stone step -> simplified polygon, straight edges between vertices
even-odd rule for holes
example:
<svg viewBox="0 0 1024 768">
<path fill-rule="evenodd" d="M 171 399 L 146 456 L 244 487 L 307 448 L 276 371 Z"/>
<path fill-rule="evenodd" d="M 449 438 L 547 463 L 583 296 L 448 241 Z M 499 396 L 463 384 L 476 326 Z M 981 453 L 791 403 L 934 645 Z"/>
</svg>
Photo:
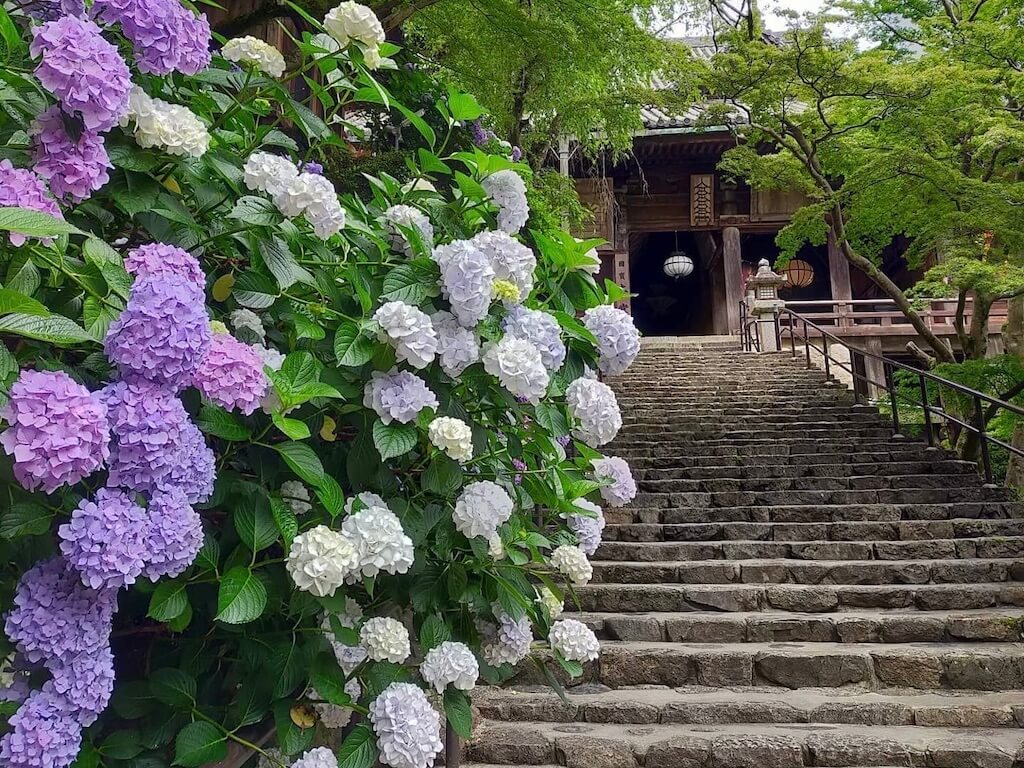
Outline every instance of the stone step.
<svg viewBox="0 0 1024 768">
<path fill-rule="evenodd" d="M 888 436 L 884 439 L 833 437 L 829 439 L 809 440 L 801 438 L 790 439 L 782 436 L 740 440 L 705 439 L 697 443 L 683 444 L 664 443 L 656 452 L 650 443 L 634 443 L 627 445 L 618 445 L 614 441 L 605 448 L 605 452 L 618 453 L 624 457 L 641 459 L 654 457 L 671 459 L 686 466 L 689 458 L 707 456 L 736 456 L 757 457 L 800 454 L 823 453 L 855 454 L 867 451 L 873 453 L 878 461 L 884 452 L 893 451 L 895 455 L 918 455 L 916 451 L 926 449 L 925 445 L 911 441 L 893 441 Z"/>
<path fill-rule="evenodd" d="M 630 464 L 635 472 L 656 469 L 680 471 L 698 467 L 702 468 L 709 467 L 734 470 L 739 467 L 751 469 L 764 466 L 863 466 L 880 467 L 889 462 L 916 463 L 931 465 L 962 462 L 953 454 L 943 450 L 930 448 L 920 443 L 902 442 L 896 443 L 889 442 L 877 445 L 873 451 L 864 446 L 852 451 L 833 452 L 792 450 L 788 444 L 765 445 L 744 454 L 732 453 L 725 455 L 714 452 L 700 455 L 669 455 L 633 457 Z"/>
<path fill-rule="evenodd" d="M 842 425 L 841 434 L 848 439 L 855 436 L 885 438 L 893 433 L 889 426 L 876 423 L 866 424 L 856 424 L 850 423 L 839 425 L 835 423 L 816 421 L 802 421 L 791 424 L 773 423 L 753 423 L 749 425 L 729 422 L 718 425 L 711 424 L 697 425 L 688 428 L 683 426 L 676 428 L 671 425 L 653 432 L 646 429 L 639 432 L 622 431 L 614 442 L 620 444 L 655 441 L 660 443 L 681 444 L 705 439 L 720 440 L 772 439 L 775 435 L 784 436 L 790 440 L 808 439 L 814 437 L 828 438 L 836 435 Z"/>
<path fill-rule="evenodd" d="M 572 683 L 597 683 L 613 688 L 631 686 L 660 685 L 674 687 L 693 684 L 707 686 L 778 686 L 785 688 L 857 686 L 864 689 L 894 688 L 993 691 L 1024 689 L 1024 643 L 917 643 L 913 644 L 857 643 L 731 643 L 699 644 L 629 641 L 604 641 L 599 660 L 585 665 L 583 676 Z M 517 682 L 543 684 L 546 678 L 535 668 L 523 667 Z M 553 658 L 547 657 L 545 663 L 558 667 Z"/>
<path fill-rule="evenodd" d="M 623 414 L 624 423 L 656 422 L 659 412 L 668 417 L 703 418 L 716 417 L 720 419 L 731 418 L 735 416 L 759 416 L 768 418 L 778 415 L 851 415 L 862 416 L 879 414 L 877 407 L 851 404 L 840 404 L 816 406 L 801 401 L 774 406 L 754 407 L 746 404 L 723 407 L 702 406 L 691 404 L 674 404 L 666 403 L 660 411 L 654 408 L 644 409 L 632 407 L 628 413 Z"/>
<path fill-rule="evenodd" d="M 869 463 L 801 463 L 797 462 L 752 464 L 744 466 L 730 465 L 690 466 L 678 466 L 674 468 L 641 468 L 630 466 L 634 477 L 639 481 L 692 480 L 731 480 L 751 478 L 794 478 L 813 477 L 844 478 L 874 476 L 905 476 L 942 474 L 968 480 L 960 476 L 977 476 L 977 465 L 966 461 L 936 459 L 932 461 L 877 461 Z"/>
<path fill-rule="evenodd" d="M 751 612 L 769 610 L 824 613 L 857 609 L 957 610 L 1024 606 L 1024 584 L 1015 582 L 1004 583 L 884 585 L 716 584 L 706 585 L 674 584 L 590 584 L 577 590 L 579 609 L 585 612 L 640 613 L 649 612 Z"/>
<path fill-rule="evenodd" d="M 624 420 L 621 434 L 641 433 L 646 434 L 656 430 L 658 434 L 683 434 L 697 432 L 719 432 L 726 423 L 731 429 L 774 430 L 795 430 L 820 427 L 834 429 L 839 426 L 889 427 L 889 423 L 876 414 L 851 410 L 829 414 L 815 410 L 788 414 L 779 413 L 720 416 L 721 424 L 708 424 L 710 416 L 678 415 L 664 414 L 659 422 L 656 414 L 642 420 Z"/>
<path fill-rule="evenodd" d="M 728 522 L 661 524 L 661 540 L 691 542 L 714 541 L 766 541 L 789 542 L 826 541 L 861 542 L 869 541 L 921 541 L 939 539 L 1002 537 L 1024 537 L 1024 519 L 964 519 L 891 522 L 857 521 L 809 523 L 770 522 L 766 523 Z M 626 508 L 605 508 L 604 515 L 613 540 L 630 539 L 619 531 L 624 527 L 643 522 L 640 509 Z"/>
<path fill-rule="evenodd" d="M 465 751 L 470 760 L 499 765 L 555 765 L 570 768 L 825 768 L 900 766 L 904 768 L 1013 768 L 1019 745 L 1019 734 L 1013 729 L 960 729 L 907 726 L 819 725 L 813 728 L 770 724 L 750 724 L 703 726 L 681 724 L 636 726 L 606 723 L 483 722 Z"/>
<path fill-rule="evenodd" d="M 982 478 L 976 472 L 955 474 L 935 473 L 900 475 L 876 475 L 759 477 L 750 475 L 738 478 L 722 477 L 691 479 L 640 479 L 637 484 L 641 492 L 653 494 L 666 493 L 709 493 L 743 491 L 830 490 L 853 490 L 959 488 L 978 487 L 983 484 Z"/>
<path fill-rule="evenodd" d="M 800 490 L 722 491 L 658 493 L 639 492 L 633 502 L 633 506 L 654 508 L 673 507 L 709 508 L 720 507 L 800 505 L 941 504 L 962 502 L 1007 501 L 1012 498 L 1011 492 L 1003 487 L 969 486 L 948 488 L 916 487 L 848 490 Z"/>
<path fill-rule="evenodd" d="M 977 693 L 891 690 L 863 691 L 846 688 L 807 688 L 783 691 L 775 687 L 747 687 L 719 688 L 696 686 L 673 688 L 626 688 L 588 692 L 586 686 L 568 690 L 565 702 L 550 690 L 478 688 L 472 697 L 482 716 L 492 721 L 575 722 L 597 723 L 726 725 L 763 723 L 786 724 L 808 723 L 967 728 L 1024 728 L 1024 691 Z"/>
<path fill-rule="evenodd" d="M 637 522 L 679 525 L 697 523 L 809 523 L 854 522 L 896 523 L 902 521 L 946 521 L 958 518 L 983 519 L 1024 519 L 1024 502 L 989 501 L 985 502 L 959 502 L 955 504 L 796 504 L 723 507 L 650 507 L 634 504 L 628 507 L 605 510 L 620 521 L 630 516 Z M 679 536 L 686 536 L 681 529 Z"/>
<path fill-rule="evenodd" d="M 980 642 L 1018 642 L 1024 639 L 1024 609 L 987 608 L 980 610 L 933 611 L 855 610 L 825 614 L 773 611 L 721 613 L 713 612 L 656 612 L 636 614 L 606 613 L 578 613 L 575 617 L 589 625 L 600 638 L 606 640 L 706 643 L 729 642 L 836 642 L 847 643 Z"/>
<path fill-rule="evenodd" d="M 684 562 L 610 562 L 594 561 L 592 584 L 778 584 L 835 585 L 954 584 L 1024 582 L 1024 559 L 1001 558 L 940 560 L 812 560 L 760 559 L 728 560 L 721 562 L 696 561 Z"/>
</svg>

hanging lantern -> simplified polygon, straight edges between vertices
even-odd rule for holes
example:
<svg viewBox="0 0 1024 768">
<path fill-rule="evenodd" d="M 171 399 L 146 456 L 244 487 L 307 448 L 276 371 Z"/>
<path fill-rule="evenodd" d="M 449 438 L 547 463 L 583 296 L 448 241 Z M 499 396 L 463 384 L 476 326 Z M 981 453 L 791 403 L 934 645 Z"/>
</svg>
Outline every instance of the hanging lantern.
<svg viewBox="0 0 1024 768">
<path fill-rule="evenodd" d="M 799 288 L 805 288 L 811 285 L 814 279 L 814 271 L 812 266 L 808 262 L 798 259 L 793 259 L 788 264 L 785 274 L 790 287 Z"/>
<path fill-rule="evenodd" d="M 668 256 L 663 265 L 663 270 L 666 275 L 674 279 L 685 278 L 691 275 L 694 270 L 694 264 L 692 259 L 682 251 L 675 251 Z"/>
</svg>

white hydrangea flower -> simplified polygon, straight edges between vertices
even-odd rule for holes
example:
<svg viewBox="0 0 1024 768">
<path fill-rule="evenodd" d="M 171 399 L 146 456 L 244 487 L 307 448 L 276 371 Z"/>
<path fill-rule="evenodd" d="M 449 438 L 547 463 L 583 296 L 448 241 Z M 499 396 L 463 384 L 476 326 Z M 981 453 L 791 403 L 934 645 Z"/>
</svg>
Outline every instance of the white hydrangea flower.
<svg viewBox="0 0 1024 768">
<path fill-rule="evenodd" d="M 274 371 L 280 370 L 283 365 L 285 355 L 273 348 L 260 344 L 255 344 L 251 345 L 261 359 L 264 366 Z"/>
<path fill-rule="evenodd" d="M 347 515 L 353 514 L 356 499 L 363 503 L 364 508 L 377 507 L 381 507 L 391 512 L 390 508 L 383 498 L 375 493 L 367 491 L 363 491 L 347 499 L 343 509 Z"/>
<path fill-rule="evenodd" d="M 261 151 L 252 153 L 246 161 L 243 171 L 245 185 L 250 190 L 263 192 L 273 196 L 277 194 L 299 176 L 299 171 L 293 162 L 287 158 Z"/>
<path fill-rule="evenodd" d="M 398 359 L 407 362 L 418 370 L 428 366 L 433 360 L 438 348 L 438 338 L 429 317 L 418 308 L 401 301 L 389 301 L 383 305 L 374 313 L 373 318 L 381 327 L 384 337 L 395 349 Z"/>
<path fill-rule="evenodd" d="M 532 250 L 503 231 L 482 231 L 472 238 L 471 242 L 489 258 L 497 280 L 506 280 L 516 285 L 519 290 L 520 300 L 525 300 L 534 288 L 534 271 L 537 265 L 537 260 Z"/>
<path fill-rule="evenodd" d="M 538 597 L 536 601 L 545 609 L 551 621 L 557 620 L 564 610 L 564 601 L 560 599 L 546 586 L 543 585 L 538 588 Z"/>
<path fill-rule="evenodd" d="M 404 194 L 409 194 L 415 192 L 437 193 L 436 187 L 429 179 L 423 178 L 419 178 L 403 185 L 401 189 Z"/>
<path fill-rule="evenodd" d="M 560 337 L 561 328 L 557 320 L 551 315 L 545 312 L 516 305 L 510 309 L 503 323 L 503 328 L 506 334 L 529 341 L 539 350 L 544 367 L 551 373 L 556 372 L 563 364 L 566 354 L 566 348 Z"/>
<path fill-rule="evenodd" d="M 325 240 L 343 229 L 346 222 L 346 215 L 338 200 L 337 194 L 331 181 L 322 175 L 307 172 L 303 172 L 283 185 L 272 195 L 274 203 L 285 216 L 292 217 L 303 215 L 311 225 L 316 235 Z"/>
<path fill-rule="evenodd" d="M 331 619 L 331 615 L 337 619 L 341 626 L 351 629 L 355 629 L 363 619 L 363 610 L 359 603 L 351 597 L 346 597 L 343 611 L 340 613 L 323 614 L 321 618 L 321 628 L 329 638 L 333 638 L 333 629 Z"/>
<path fill-rule="evenodd" d="M 598 339 L 599 367 L 602 372 L 609 375 L 621 374 L 633 363 L 640 351 L 640 336 L 630 315 L 612 305 L 603 305 L 586 310 L 583 321 L 586 328 Z"/>
<path fill-rule="evenodd" d="M 376 371 L 372 372 L 370 381 L 365 384 L 363 406 L 373 409 L 385 424 L 389 424 L 393 421 L 404 423 L 411 423 L 424 408 L 438 408 L 439 402 L 423 380 L 410 372 L 393 369 L 387 373 Z"/>
<path fill-rule="evenodd" d="M 338 762 L 336 757 L 331 749 L 327 747 L 317 747 L 307 751 L 297 760 L 292 764 L 291 768 L 338 768 Z"/>
<path fill-rule="evenodd" d="M 396 251 L 410 257 L 415 255 L 412 245 L 409 241 L 403 229 L 418 231 L 425 248 L 433 249 L 434 230 L 428 217 L 417 208 L 407 205 L 398 204 L 390 207 L 383 214 L 392 248 Z"/>
<path fill-rule="evenodd" d="M 323 23 L 324 28 L 340 45 L 345 46 L 354 40 L 370 47 L 376 46 L 385 41 L 385 32 L 380 22 L 372 10 L 367 6 L 354 2 L 347 1 L 341 3 L 326 14 Z"/>
<path fill-rule="evenodd" d="M 227 41 L 222 48 L 221 54 L 226 60 L 241 64 L 248 64 L 253 66 L 263 73 L 276 78 L 282 76 L 286 66 L 284 57 L 278 49 L 262 40 L 252 36 L 239 37 Z"/>
<path fill-rule="evenodd" d="M 283 501 L 291 510 L 297 516 L 301 516 L 309 512 L 312 508 L 310 492 L 302 482 L 297 480 L 288 480 L 281 484 L 280 491 Z"/>
<path fill-rule="evenodd" d="M 314 703 L 313 707 L 317 714 L 320 721 L 327 729 L 341 729 L 348 725 L 354 711 L 349 707 L 325 703 Z M 362 692 L 361 684 L 357 678 L 353 678 L 346 682 L 343 690 L 356 703 Z M 315 688 L 310 690 L 310 698 L 315 702 L 321 701 L 324 699 Z"/>
<path fill-rule="evenodd" d="M 614 392 L 605 384 L 594 379 L 580 378 L 570 383 L 566 391 L 567 404 L 571 415 L 579 424 L 573 431 L 574 436 L 593 447 L 603 445 L 614 439 L 622 425 L 621 415 Z"/>
<path fill-rule="evenodd" d="M 451 312 L 465 328 L 473 328 L 486 316 L 491 303 L 495 273 L 488 257 L 469 241 L 463 240 L 436 247 L 431 254 L 440 268 L 442 293 L 451 305 Z"/>
<path fill-rule="evenodd" d="M 129 100 L 129 108 L 121 122 L 123 128 L 131 122 L 135 122 L 134 138 L 141 148 L 157 147 L 171 155 L 200 157 L 209 149 L 210 136 L 204 123 L 186 107 L 150 97 L 139 86 L 133 86 Z"/>
<path fill-rule="evenodd" d="M 468 538 L 480 536 L 488 539 L 494 535 L 499 527 L 509 519 L 514 509 L 514 502 L 505 490 L 492 481 L 484 480 L 471 483 L 465 486 L 456 502 L 453 513 L 453 517 L 457 530 Z"/>
<path fill-rule="evenodd" d="M 359 560 L 359 566 L 362 576 L 369 578 L 374 577 L 381 571 L 391 574 L 405 574 L 413 564 L 414 550 L 412 541 L 404 532 L 399 518 L 384 505 L 378 506 L 374 505 L 358 511 L 346 517 L 342 524 L 342 532 L 355 543 Z"/>
<path fill-rule="evenodd" d="M 439 341 L 438 349 L 441 367 L 449 377 L 456 378 L 470 365 L 480 360 L 480 348 L 478 338 L 472 330 L 462 327 L 454 316 L 446 311 L 437 311 L 430 316 Z"/>
<path fill-rule="evenodd" d="M 488 538 L 488 554 L 496 561 L 504 559 L 505 553 L 503 542 L 500 533 L 496 532 Z"/>
<path fill-rule="evenodd" d="M 478 624 L 482 640 L 481 653 L 484 659 L 489 665 L 496 667 L 506 664 L 517 665 L 529 655 L 531 643 L 533 638 L 532 627 L 526 615 L 516 620 L 496 606 L 494 610 L 497 621 L 497 625 L 487 622 Z"/>
<path fill-rule="evenodd" d="M 431 422 L 428 428 L 428 436 L 432 444 L 453 459 L 462 463 L 471 460 L 473 453 L 472 430 L 466 423 L 459 419 L 447 417 L 438 417 Z"/>
<path fill-rule="evenodd" d="M 583 663 L 593 661 L 598 658 L 600 650 L 600 644 L 592 630 L 580 621 L 573 619 L 563 619 L 552 626 L 549 636 L 549 643 L 551 647 L 569 661 L 575 661 Z"/>
<path fill-rule="evenodd" d="M 526 195 L 526 185 L 522 178 L 514 171 L 510 169 L 496 171 L 480 182 L 490 198 L 498 207 L 498 225 L 500 229 L 510 234 L 517 234 L 529 219 L 529 207 Z"/>
<path fill-rule="evenodd" d="M 591 516 L 580 514 L 571 514 L 567 517 L 569 526 L 576 536 L 580 548 L 587 556 L 593 556 L 600 545 L 604 528 L 606 524 L 603 511 L 599 506 L 585 499 L 580 498 L 573 501 L 574 506 L 594 514 Z"/>
<path fill-rule="evenodd" d="M 248 309 L 241 308 L 233 311 L 229 314 L 228 318 L 236 332 L 241 332 L 238 337 L 243 338 L 247 335 L 260 343 L 265 342 L 265 330 L 261 318 L 255 313 Z"/>
<path fill-rule="evenodd" d="M 285 568 L 298 588 L 320 597 L 331 596 L 344 583 L 347 576 L 360 566 L 356 548 L 348 538 L 324 525 L 320 525 L 294 537 Z"/>
<path fill-rule="evenodd" d="M 562 545 L 555 549 L 550 558 L 550 564 L 570 580 L 577 587 L 586 585 L 592 577 L 593 569 L 585 553 L 578 547 L 567 545 Z"/>
<path fill-rule="evenodd" d="M 487 372 L 496 377 L 505 388 L 514 395 L 535 403 L 543 396 L 547 389 L 550 379 L 548 371 L 544 365 L 542 356 L 538 348 L 529 341 L 505 334 L 499 342 L 491 342 L 485 345 L 482 356 L 484 367 Z"/>
<path fill-rule="evenodd" d="M 440 736 L 441 726 L 441 717 L 431 705 L 424 692 L 415 684 L 395 682 L 388 686 L 370 705 L 369 717 L 376 737 L 382 763 L 393 768 L 430 768 L 443 747 Z"/>
<path fill-rule="evenodd" d="M 367 620 L 360 631 L 360 644 L 365 648 L 370 659 L 376 661 L 389 661 L 395 663 L 402 663 L 408 658 L 411 652 L 409 633 L 404 625 L 398 620 L 388 617 L 374 617 Z"/>
<path fill-rule="evenodd" d="M 346 645 L 335 640 L 331 640 L 331 646 L 337 662 L 342 671 L 347 675 L 351 675 L 359 666 L 365 662 L 368 656 L 367 651 L 362 645 L 350 646 Z"/>
<path fill-rule="evenodd" d="M 469 647 L 459 642 L 445 641 L 430 650 L 424 658 L 419 670 L 422 678 L 441 695 L 448 684 L 459 690 L 468 691 L 473 689 L 479 676 L 479 664 Z"/>
<path fill-rule="evenodd" d="M 368 46 L 363 51 L 363 59 L 364 63 L 369 70 L 376 70 L 380 68 L 384 60 L 380 52 L 379 46 Z"/>
<path fill-rule="evenodd" d="M 593 478 L 599 482 L 611 482 L 600 489 L 602 497 L 606 502 L 615 507 L 621 507 L 631 502 L 637 494 L 637 487 L 628 463 L 624 459 L 612 456 L 592 460 Z"/>
</svg>

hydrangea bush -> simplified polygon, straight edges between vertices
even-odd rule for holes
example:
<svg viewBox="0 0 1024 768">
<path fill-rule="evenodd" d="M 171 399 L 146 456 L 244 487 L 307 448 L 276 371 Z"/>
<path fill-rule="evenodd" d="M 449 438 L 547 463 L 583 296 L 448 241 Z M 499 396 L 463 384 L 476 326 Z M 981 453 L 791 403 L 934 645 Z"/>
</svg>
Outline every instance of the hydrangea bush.
<svg viewBox="0 0 1024 768">
<path fill-rule="evenodd" d="M 313 19 L 288 56 L 253 37 L 214 43 L 205 17 L 175 0 L 95 0 L 87 10 L 77 2 L 28 3 L 0 14 L 5 106 L 0 119 L 0 480 L 3 626 L 0 767 L 197 766 L 258 757 L 273 766 L 428 768 L 439 758 L 445 722 L 464 738 L 472 730 L 469 694 L 478 683 L 505 681 L 529 658 L 554 682 L 553 667 L 575 677 L 600 651 L 592 631 L 561 613 L 576 587 L 587 583 L 604 522 L 601 504 L 627 504 L 637 491 L 626 462 L 598 451 L 622 426 L 614 394 L 592 371 L 624 371 L 639 348 L 630 318 L 610 307 L 622 291 L 593 281 L 591 243 L 530 227 L 526 167 L 457 140 L 482 113 L 472 97 L 449 89 L 425 117 L 393 99 L 387 87 L 405 74 L 370 9 L 348 1 Z M 347 115 L 371 107 L 393 122 L 407 154 L 412 183 L 380 174 L 362 200 L 322 176 L 322 152 L 344 150 Z M 295 100 L 296 83 L 313 92 L 310 101 Z"/>
</svg>

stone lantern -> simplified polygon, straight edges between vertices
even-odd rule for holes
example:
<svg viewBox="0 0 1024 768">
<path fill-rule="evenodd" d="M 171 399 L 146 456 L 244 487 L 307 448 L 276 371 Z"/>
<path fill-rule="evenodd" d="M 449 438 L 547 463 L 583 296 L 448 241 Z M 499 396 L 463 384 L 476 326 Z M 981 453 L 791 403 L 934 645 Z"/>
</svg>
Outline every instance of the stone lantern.
<svg viewBox="0 0 1024 768">
<path fill-rule="evenodd" d="M 785 306 L 785 302 L 778 298 L 778 290 L 788 282 L 786 276 L 774 273 L 767 259 L 763 259 L 759 262 L 757 272 L 747 280 L 747 300 L 751 315 L 755 320 L 761 352 L 778 352 L 779 344 L 776 332 L 776 318 L 780 309 Z"/>
</svg>

